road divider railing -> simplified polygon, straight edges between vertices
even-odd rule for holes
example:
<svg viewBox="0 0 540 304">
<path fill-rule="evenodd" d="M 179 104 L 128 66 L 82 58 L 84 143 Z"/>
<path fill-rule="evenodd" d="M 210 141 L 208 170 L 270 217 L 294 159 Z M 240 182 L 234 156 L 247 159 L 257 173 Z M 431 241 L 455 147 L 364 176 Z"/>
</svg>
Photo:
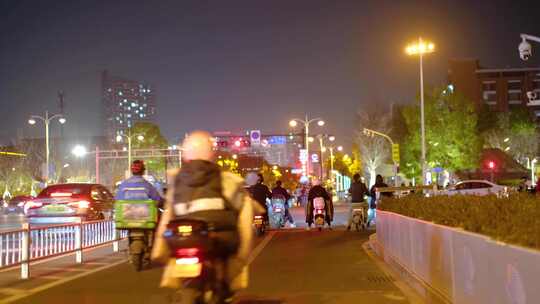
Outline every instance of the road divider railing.
<svg viewBox="0 0 540 304">
<path fill-rule="evenodd" d="M 0 232 L 0 269 L 8 268 L 20 266 L 21 272 L 21 279 L 28 279 L 30 276 L 30 264 L 35 261 L 48 259 L 62 255 L 71 253 L 75 253 L 75 263 L 83 263 L 83 250 L 92 248 L 106 244 L 111 243 L 113 247 L 113 252 L 118 252 L 120 240 L 127 237 L 127 231 L 123 230 L 116 230 L 114 221 L 110 220 L 100 220 L 102 221 L 78 222 L 66 224 L 40 226 L 31 226 L 26 222 L 21 229 Z"/>
</svg>

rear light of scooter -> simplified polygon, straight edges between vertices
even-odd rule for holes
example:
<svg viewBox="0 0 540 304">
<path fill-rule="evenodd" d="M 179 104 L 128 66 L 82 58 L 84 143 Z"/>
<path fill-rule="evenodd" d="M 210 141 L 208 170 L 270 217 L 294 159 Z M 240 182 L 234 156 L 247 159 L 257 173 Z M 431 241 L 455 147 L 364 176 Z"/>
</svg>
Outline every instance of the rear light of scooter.
<svg viewBox="0 0 540 304">
<path fill-rule="evenodd" d="M 176 264 L 179 265 L 192 265 L 199 264 L 200 262 L 200 252 L 199 248 L 181 248 L 176 250 L 175 254 L 176 258 Z"/>
<path fill-rule="evenodd" d="M 260 215 L 257 215 L 253 218 L 257 219 L 261 219 L 264 217 Z"/>
<path fill-rule="evenodd" d="M 323 211 L 319 209 L 320 210 L 316 210 L 317 215 L 318 214 L 322 214 L 323 212 Z"/>
<path fill-rule="evenodd" d="M 282 212 L 282 209 L 280 208 L 276 208 L 275 210 L 274 208 L 274 212 Z"/>
</svg>

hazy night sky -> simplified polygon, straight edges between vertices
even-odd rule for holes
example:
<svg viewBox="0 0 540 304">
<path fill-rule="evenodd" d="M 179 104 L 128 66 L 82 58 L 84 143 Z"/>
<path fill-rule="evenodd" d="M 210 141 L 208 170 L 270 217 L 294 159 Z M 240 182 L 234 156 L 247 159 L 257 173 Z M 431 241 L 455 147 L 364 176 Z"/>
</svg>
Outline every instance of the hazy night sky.
<svg viewBox="0 0 540 304">
<path fill-rule="evenodd" d="M 315 0 L 297 1 L 86 1 L 4 1 L 0 5 L 0 102 L 1 108 L 0 139 L 15 137 L 17 130 L 26 136 L 42 136 L 42 128 L 30 127 L 26 122 L 29 114 L 40 114 L 46 110 L 57 111 L 57 91 L 64 90 L 69 135 L 98 135 L 102 132 L 100 85 L 100 70 L 107 69 L 114 75 L 148 82 L 156 86 L 158 109 L 157 121 L 168 138 L 175 141 L 187 131 L 195 129 L 240 131 L 259 128 L 265 132 L 285 132 L 290 118 L 308 114 L 324 117 L 328 124 L 326 129 L 342 138 L 351 135 L 357 110 L 364 105 L 412 102 L 418 90 L 418 60 L 404 55 L 403 46 L 420 35 L 435 42 L 437 51 L 425 60 L 426 83 L 437 85 L 446 82 L 448 58 L 459 57 L 479 58 L 482 65 L 488 67 L 523 67 L 540 65 L 540 45 L 533 43 L 533 58 L 525 63 L 518 58 L 519 32 L 540 35 L 540 11 L 532 5 L 537 1 L 322 1 Z"/>
</svg>

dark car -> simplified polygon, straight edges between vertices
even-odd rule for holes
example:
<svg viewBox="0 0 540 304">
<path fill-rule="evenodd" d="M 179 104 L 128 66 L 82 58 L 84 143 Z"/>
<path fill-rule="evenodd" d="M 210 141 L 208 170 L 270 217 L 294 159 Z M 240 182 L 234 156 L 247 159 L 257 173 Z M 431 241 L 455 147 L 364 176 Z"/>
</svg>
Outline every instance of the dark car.
<svg viewBox="0 0 540 304">
<path fill-rule="evenodd" d="M 108 219 L 112 219 L 114 201 L 114 197 L 108 189 L 102 185 L 96 184 L 69 183 L 71 184 L 62 184 L 52 185 L 42 190 L 36 198 L 28 202 L 24 206 L 24 211 L 30 223 L 63 223 L 77 221 L 79 217 L 84 221 Z"/>
<path fill-rule="evenodd" d="M 31 196 L 22 195 L 20 196 L 16 196 L 7 202 L 5 202 L 4 201 L 2 210 L 4 214 L 22 214 L 24 209 L 24 204 L 28 201 L 35 199 Z"/>
</svg>

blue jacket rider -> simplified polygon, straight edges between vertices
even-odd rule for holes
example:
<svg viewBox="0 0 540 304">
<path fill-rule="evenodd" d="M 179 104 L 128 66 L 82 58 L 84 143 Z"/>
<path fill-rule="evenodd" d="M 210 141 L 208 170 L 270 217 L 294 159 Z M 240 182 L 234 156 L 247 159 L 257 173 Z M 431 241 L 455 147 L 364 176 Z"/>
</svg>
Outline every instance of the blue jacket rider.
<svg viewBox="0 0 540 304">
<path fill-rule="evenodd" d="M 142 177 L 145 171 L 144 161 L 140 160 L 136 160 L 132 162 L 131 168 L 132 176 L 121 183 L 116 193 L 115 200 L 153 200 L 159 202 L 163 201 L 160 195 L 154 186 Z"/>
</svg>

